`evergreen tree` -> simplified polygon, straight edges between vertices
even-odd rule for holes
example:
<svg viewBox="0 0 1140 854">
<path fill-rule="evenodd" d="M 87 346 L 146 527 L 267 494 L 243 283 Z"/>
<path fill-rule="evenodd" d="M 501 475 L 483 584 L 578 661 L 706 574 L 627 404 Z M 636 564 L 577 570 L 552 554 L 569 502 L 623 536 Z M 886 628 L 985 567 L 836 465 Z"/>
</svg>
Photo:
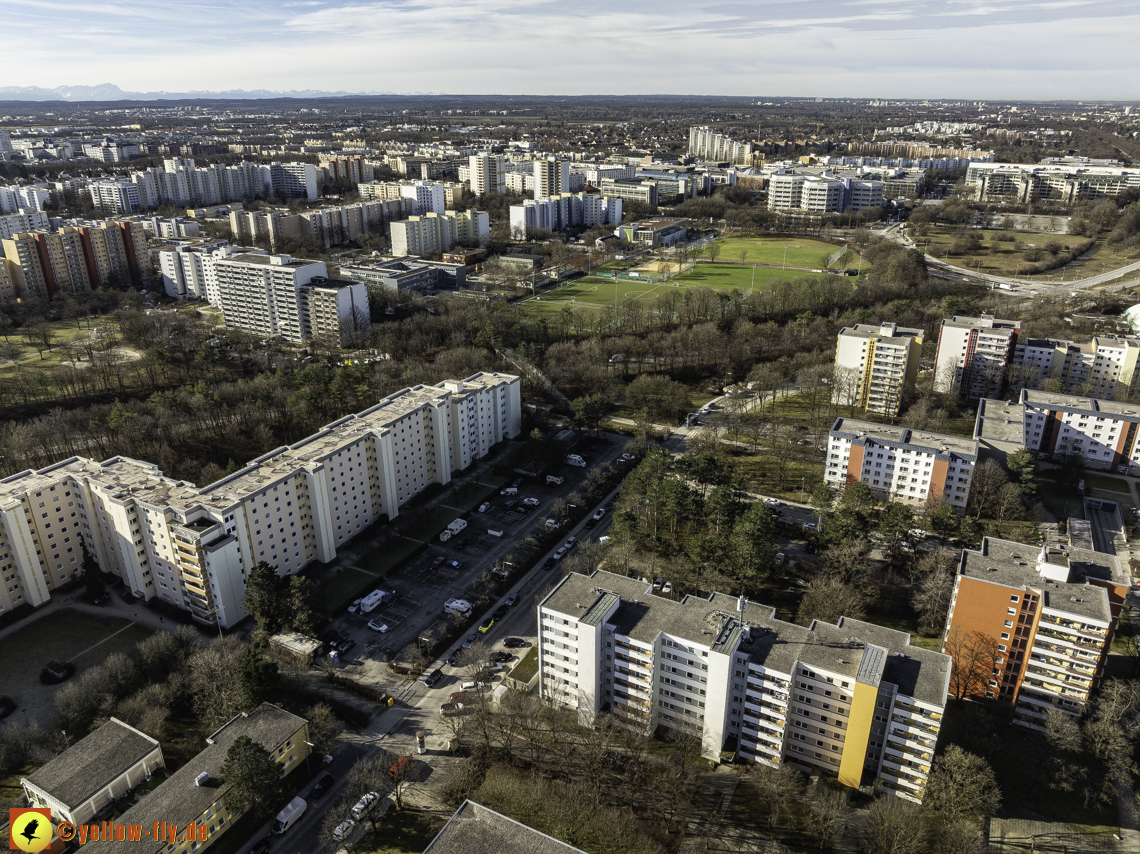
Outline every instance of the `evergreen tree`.
<svg viewBox="0 0 1140 854">
<path fill-rule="evenodd" d="M 280 795 L 282 787 L 282 766 L 275 761 L 267 749 L 247 736 L 239 736 L 229 748 L 220 774 L 229 787 L 227 796 L 231 811 L 240 813 L 242 807 L 252 810 L 255 816 L 261 818 L 267 815 Z"/>
<path fill-rule="evenodd" d="M 241 662 L 241 683 L 246 695 L 248 707 L 255 707 L 269 698 L 277 685 L 279 676 L 277 664 L 266 659 L 251 646 L 246 646 L 243 652 Z"/>
</svg>

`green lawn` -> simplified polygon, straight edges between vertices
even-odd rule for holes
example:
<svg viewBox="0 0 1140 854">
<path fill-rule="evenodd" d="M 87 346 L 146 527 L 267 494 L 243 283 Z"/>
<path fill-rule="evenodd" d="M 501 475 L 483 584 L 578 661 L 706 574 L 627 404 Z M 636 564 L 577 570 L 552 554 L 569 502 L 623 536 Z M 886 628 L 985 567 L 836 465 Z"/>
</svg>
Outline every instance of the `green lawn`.
<svg viewBox="0 0 1140 854">
<path fill-rule="evenodd" d="M 970 230 L 966 233 L 978 237 L 982 244 L 978 250 L 961 255 L 950 255 L 949 250 L 955 239 L 964 229 L 960 226 L 934 226 L 926 237 L 913 236 L 917 246 L 924 247 L 929 254 L 955 265 L 975 269 L 981 264 L 980 272 L 1003 275 L 1013 275 L 1022 266 L 1029 263 L 1024 254 L 1032 246 L 1043 248 L 1046 243 L 1054 242 L 1068 248 L 1085 240 L 1083 235 L 1012 231 L 1015 241 L 998 241 L 997 236 L 1005 232 L 1001 229 Z M 1134 261 L 1140 256 L 1140 252 L 1121 253 L 1104 246 L 1103 240 L 1096 243 L 1083 260 L 1071 262 L 1066 273 L 1059 269 L 1036 275 L 1031 278 L 1050 280 L 1057 284 L 1077 278 L 1101 273 Z"/>
<path fill-rule="evenodd" d="M 618 280 L 593 276 L 589 276 L 523 301 L 520 305 L 526 310 L 533 312 L 558 312 L 569 306 L 595 307 L 619 303 L 627 299 L 651 300 L 665 293 L 683 293 L 683 289 L 707 287 L 715 291 L 739 291 L 746 294 L 752 286 L 758 289 L 767 288 L 774 279 L 791 280 L 806 277 L 818 279 L 830 275 L 806 273 L 802 270 L 700 263 L 692 269 L 663 283 L 622 279 Z"/>
<path fill-rule="evenodd" d="M 5 638 L 2 643 L 4 654 L 0 656 L 0 685 L 5 686 L 4 693 L 12 694 L 18 703 L 21 688 L 38 684 L 39 672 L 48 661 L 66 662 L 90 647 L 132 624 L 130 620 L 109 616 L 105 618 L 69 610 L 61 610 L 29 623 L 20 630 Z M 92 663 L 89 656 L 85 656 L 76 662 L 77 668 Z"/>
<path fill-rule="evenodd" d="M 431 813 L 409 808 L 397 810 L 392 806 L 384 815 L 375 831 L 365 835 L 353 849 L 357 854 L 419 854 L 430 844 L 444 824 L 443 820 Z"/>
<path fill-rule="evenodd" d="M 152 630 L 141 625 L 136 624 L 117 634 L 90 651 L 74 659 L 73 663 L 79 671 L 100 663 L 109 655 L 116 652 L 121 652 L 129 655 L 133 654 L 137 644 L 153 634 Z"/>
<path fill-rule="evenodd" d="M 789 461 L 786 466 L 782 484 L 779 478 L 778 465 L 772 458 L 761 452 L 754 455 L 746 455 L 736 458 L 735 462 L 742 480 L 748 489 L 767 495 L 798 501 L 807 499 L 815 485 L 823 480 L 824 466 L 822 460 L 818 462 L 795 459 Z M 811 450 L 805 447 L 805 453 Z"/>
<path fill-rule="evenodd" d="M 744 261 L 766 264 L 818 267 L 823 267 L 827 259 L 843 246 L 792 235 L 785 237 L 730 237 L 715 241 L 721 260 L 739 261 L 744 251 Z M 857 266 L 857 259 L 848 259 L 843 266 Z"/>
<path fill-rule="evenodd" d="M 1090 489 L 1098 489 L 1131 495 L 1128 482 L 1120 478 L 1109 476 L 1089 473 L 1082 478 L 1086 481 L 1086 486 Z"/>
</svg>

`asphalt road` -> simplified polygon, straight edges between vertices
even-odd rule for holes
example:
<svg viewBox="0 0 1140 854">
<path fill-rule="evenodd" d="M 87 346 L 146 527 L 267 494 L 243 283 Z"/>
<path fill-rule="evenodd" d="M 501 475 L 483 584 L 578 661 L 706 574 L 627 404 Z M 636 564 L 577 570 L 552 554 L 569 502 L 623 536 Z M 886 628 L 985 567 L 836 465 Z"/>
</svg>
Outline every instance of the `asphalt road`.
<svg viewBox="0 0 1140 854">
<path fill-rule="evenodd" d="M 375 669 L 396 701 L 391 709 L 375 714 L 367 729 L 359 733 L 345 733 L 334 750 L 334 760 L 325 770 L 336 778 L 336 784 L 317 802 L 308 798 L 311 782 L 297 793 L 311 802 L 303 817 L 282 837 L 270 837 L 272 851 L 284 854 L 308 854 L 328 850 L 318 841 L 325 814 L 343 798 L 348 772 L 357 760 L 385 750 L 391 755 L 414 754 L 416 731 L 425 730 L 427 750 L 422 756 L 421 785 L 431 786 L 439 758 L 451 756 L 444 750 L 447 733 L 439 728 L 439 707 L 471 677 L 464 668 L 447 666 L 446 658 L 461 647 L 462 639 L 441 652 L 425 673 L 440 667 L 445 677 L 431 689 L 419 679 L 412 681 L 396 677 L 380 665 Z M 438 579 L 424 575 L 423 564 L 438 552 L 434 548 L 385 580 L 382 590 L 394 586 L 405 594 L 393 607 L 356 617 L 347 614 L 334 623 L 340 632 L 360 640 L 348 659 L 366 659 L 391 637 L 407 641 L 440 616 L 442 601 L 467 589 L 458 576 Z M 586 527 L 596 509 L 606 505 L 617 493 L 616 488 L 590 509 L 583 521 L 565 531 L 529 572 L 519 577 L 486 614 L 478 614 L 474 626 L 513 593 L 518 597 L 516 605 L 480 639 L 489 649 L 523 655 L 528 649 L 506 650 L 502 642 L 508 637 L 521 637 L 533 646 L 537 638 L 537 597 L 563 576 L 559 565 L 545 570 L 545 561 L 572 535 L 580 542 L 606 535 L 612 518 L 609 512 L 592 529 Z M 527 516 L 523 529 L 535 522 L 562 491 L 521 486 L 518 498 L 547 495 L 536 512 Z M 625 443 L 620 436 L 591 457 L 591 466 L 619 456 Z M 379 616 L 393 623 L 389 633 L 378 635 L 366 628 L 367 619 Z M 255 842 L 268 836 L 271 818 L 238 853 L 246 854 Z M 472 569 L 485 570 L 492 558 L 482 554 Z M 415 595 L 415 608 L 398 607 Z M 510 544 L 516 535 L 504 534 L 503 540 Z M 440 608 L 429 607 L 438 600 Z"/>
</svg>

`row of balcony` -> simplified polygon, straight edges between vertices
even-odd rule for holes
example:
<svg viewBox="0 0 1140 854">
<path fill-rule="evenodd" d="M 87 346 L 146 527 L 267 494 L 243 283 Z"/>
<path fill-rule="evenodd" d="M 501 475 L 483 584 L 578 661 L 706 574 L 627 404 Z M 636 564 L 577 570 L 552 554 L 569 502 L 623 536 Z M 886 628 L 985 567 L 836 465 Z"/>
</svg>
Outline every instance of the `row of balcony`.
<svg viewBox="0 0 1140 854">
<path fill-rule="evenodd" d="M 1043 637 L 1066 644 L 1073 646 L 1078 650 L 1084 650 L 1090 652 L 1099 653 L 1101 647 L 1092 641 L 1081 638 L 1079 641 L 1074 639 L 1072 635 L 1068 635 L 1056 630 L 1039 626 L 1037 633 L 1037 637 Z"/>
<path fill-rule="evenodd" d="M 1087 664 L 1073 662 L 1052 656 L 1048 656 L 1040 653 L 1033 653 L 1030 657 L 1030 661 L 1045 667 L 1051 667 L 1063 670 L 1067 672 L 1074 672 L 1086 675 L 1090 678 L 1094 677 L 1096 673 L 1096 668 Z"/>
</svg>

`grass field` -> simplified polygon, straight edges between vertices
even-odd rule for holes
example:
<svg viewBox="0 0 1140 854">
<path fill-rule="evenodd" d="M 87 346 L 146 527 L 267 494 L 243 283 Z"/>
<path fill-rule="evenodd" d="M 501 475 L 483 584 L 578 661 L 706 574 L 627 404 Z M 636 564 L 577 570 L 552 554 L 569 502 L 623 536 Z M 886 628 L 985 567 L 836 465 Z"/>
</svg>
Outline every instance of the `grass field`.
<svg viewBox="0 0 1140 854">
<path fill-rule="evenodd" d="M 730 237 L 715 241 L 719 251 L 719 259 L 724 260 L 740 261 L 742 251 L 745 261 L 766 264 L 818 267 L 824 266 L 825 259 L 842 247 L 830 243 L 794 236 L 787 237 Z"/>
<path fill-rule="evenodd" d="M 1003 229 L 983 229 L 969 231 L 982 242 L 979 249 L 962 255 L 949 255 L 949 248 L 962 229 L 959 225 L 932 227 L 926 238 L 915 237 L 916 245 L 925 247 L 928 253 L 953 265 L 977 269 L 980 261 L 980 272 L 1001 275 L 1014 275 L 1021 266 L 1028 263 L 1024 255 L 1029 246 L 1043 247 L 1047 242 L 1056 242 L 1066 247 L 1072 246 L 1086 239 L 1081 235 L 1074 235 L 1018 231 L 1009 231 L 1015 238 L 1014 242 L 997 241 L 997 235 L 1005 233 Z M 1130 255 L 1116 252 L 1098 242 L 1082 260 L 1074 261 L 1065 268 L 1038 274 L 1029 278 L 1060 281 L 1099 274 L 1139 259 L 1140 253 L 1134 252 Z"/>
<path fill-rule="evenodd" d="M 682 289 L 707 287 L 715 291 L 739 291 L 745 294 L 754 285 L 756 289 L 764 289 L 775 279 L 822 278 L 829 274 L 814 274 L 801 271 L 767 267 L 756 267 L 701 263 L 690 270 L 664 283 L 617 280 L 591 276 L 576 281 L 572 284 L 541 294 L 539 298 L 526 300 L 522 304 L 528 311 L 549 313 L 561 311 L 568 306 L 594 308 L 630 299 L 649 300 L 668 292 L 683 292 Z"/>
</svg>

